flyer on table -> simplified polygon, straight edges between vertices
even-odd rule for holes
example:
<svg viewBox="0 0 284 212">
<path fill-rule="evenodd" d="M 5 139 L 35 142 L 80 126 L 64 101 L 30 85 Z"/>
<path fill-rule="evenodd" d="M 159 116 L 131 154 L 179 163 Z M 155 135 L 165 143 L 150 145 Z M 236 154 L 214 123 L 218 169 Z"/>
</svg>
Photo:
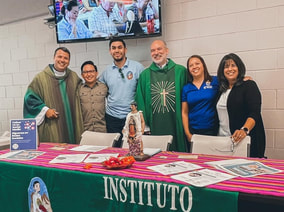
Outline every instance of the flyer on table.
<svg viewBox="0 0 284 212">
<path fill-rule="evenodd" d="M 16 120 L 11 120 L 11 142 L 10 149 L 13 150 L 36 150 L 37 148 L 37 131 L 36 120 L 34 119 L 20 119 Z"/>
</svg>

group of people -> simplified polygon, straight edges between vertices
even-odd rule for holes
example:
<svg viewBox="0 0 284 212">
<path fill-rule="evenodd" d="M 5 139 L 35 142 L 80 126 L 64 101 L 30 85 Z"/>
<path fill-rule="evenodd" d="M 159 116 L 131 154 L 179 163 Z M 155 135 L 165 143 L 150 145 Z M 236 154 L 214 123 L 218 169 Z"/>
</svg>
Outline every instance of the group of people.
<svg viewBox="0 0 284 212">
<path fill-rule="evenodd" d="M 193 134 L 232 136 L 232 140 L 236 143 L 241 142 L 247 135 L 251 135 L 251 157 L 264 157 L 265 145 L 265 134 L 261 114 L 261 94 L 255 82 L 244 78 L 246 71 L 244 63 L 237 55 L 232 53 L 224 56 L 219 65 L 217 76 L 211 76 L 202 57 L 198 55 L 191 56 L 187 62 L 187 68 L 176 63 L 168 57 L 169 50 L 164 40 L 155 40 L 151 45 L 150 51 L 153 63 L 145 70 L 143 65 L 126 57 L 127 49 L 125 42 L 120 38 L 113 38 L 109 43 L 109 50 L 114 62 L 106 68 L 99 77 L 96 65 L 91 61 L 84 62 L 81 67 L 83 83 L 76 73 L 69 69 L 70 51 L 63 46 L 55 50 L 54 59 L 54 64 L 48 66 L 34 78 L 28 88 L 24 101 L 24 118 L 36 118 L 37 122 L 40 142 L 56 142 L 79 143 L 81 133 L 85 130 L 104 132 L 122 132 L 127 116 L 131 110 L 130 106 L 135 99 L 135 105 L 143 115 L 145 123 L 145 131 L 149 131 L 153 135 L 173 135 L 173 140 L 170 150 L 184 152 L 189 151 L 189 143 Z M 122 143 L 117 143 L 117 147 L 121 147 Z"/>
<path fill-rule="evenodd" d="M 153 14 L 153 18 L 158 18 L 158 12 L 152 3 L 152 0 L 134 0 L 127 10 L 124 3 L 113 0 L 101 0 L 96 3 L 90 4 L 93 6 L 87 6 L 87 2 L 83 0 L 83 7 L 81 8 L 77 0 L 70 0 L 68 1 L 64 1 L 61 8 L 61 20 L 58 20 L 58 40 L 80 39 L 96 37 L 104 37 L 113 36 L 119 33 L 142 33 L 142 27 L 146 25 L 146 13 L 147 7 L 150 7 Z M 90 5 L 89 0 L 88 3 Z"/>
<path fill-rule="evenodd" d="M 245 78 L 246 69 L 244 64 L 240 57 L 234 53 L 230 53 L 223 57 L 218 67 L 217 76 L 211 76 L 208 71 L 205 62 L 202 57 L 198 55 L 194 55 L 189 58 L 187 62 L 187 68 L 189 76 L 189 83 L 183 87 L 182 94 L 182 117 L 184 130 L 187 140 L 190 141 L 193 134 L 209 135 L 230 136 L 235 144 L 242 141 L 248 134 L 251 138 L 250 157 L 264 157 L 265 149 L 265 134 L 264 127 L 261 115 L 261 94 L 255 82 L 247 77 Z"/>
</svg>

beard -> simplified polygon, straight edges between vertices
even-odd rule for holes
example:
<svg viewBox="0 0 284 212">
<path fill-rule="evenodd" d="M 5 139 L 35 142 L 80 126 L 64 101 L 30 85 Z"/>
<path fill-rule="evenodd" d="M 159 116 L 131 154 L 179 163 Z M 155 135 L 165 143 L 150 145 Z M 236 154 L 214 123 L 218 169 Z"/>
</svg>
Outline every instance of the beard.
<svg viewBox="0 0 284 212">
<path fill-rule="evenodd" d="M 122 56 L 123 57 L 115 58 L 116 57 L 112 58 L 115 60 L 113 61 L 119 62 L 123 61 L 124 57 Z"/>
<path fill-rule="evenodd" d="M 152 57 L 152 61 L 156 64 L 160 65 L 158 66 L 164 65 L 167 61 L 167 57 L 165 55 L 161 55 L 157 57 Z"/>
</svg>

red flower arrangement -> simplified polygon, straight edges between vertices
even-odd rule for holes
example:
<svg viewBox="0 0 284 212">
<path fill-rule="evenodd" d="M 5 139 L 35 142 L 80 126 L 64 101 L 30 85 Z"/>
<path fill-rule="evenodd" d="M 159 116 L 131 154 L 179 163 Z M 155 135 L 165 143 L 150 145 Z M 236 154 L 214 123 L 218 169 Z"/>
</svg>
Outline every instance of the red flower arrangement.
<svg viewBox="0 0 284 212">
<path fill-rule="evenodd" d="M 102 161 L 102 165 L 108 169 L 121 169 L 130 167 L 135 161 L 134 157 L 132 156 L 129 156 L 125 157 L 111 157 L 107 160 L 103 162 Z"/>
</svg>

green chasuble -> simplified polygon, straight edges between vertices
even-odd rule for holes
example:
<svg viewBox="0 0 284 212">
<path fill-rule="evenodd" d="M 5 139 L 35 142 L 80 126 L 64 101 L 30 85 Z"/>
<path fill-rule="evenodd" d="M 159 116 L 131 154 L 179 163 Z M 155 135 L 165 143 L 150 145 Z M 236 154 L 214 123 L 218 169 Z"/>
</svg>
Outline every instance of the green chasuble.
<svg viewBox="0 0 284 212">
<path fill-rule="evenodd" d="M 167 65 L 162 70 L 153 62 L 150 67 L 144 70 L 140 75 L 136 95 L 136 100 L 138 105 L 138 109 L 143 111 L 145 122 L 150 128 L 152 135 L 173 135 L 173 142 L 171 146 L 171 151 L 187 152 L 187 147 L 183 130 L 181 112 L 181 94 L 183 86 L 187 83 L 187 71 L 185 67 L 174 63 L 170 58 Z"/>
<path fill-rule="evenodd" d="M 39 142 L 48 142 L 71 143 L 79 143 L 83 129 L 79 93 L 78 88 L 81 82 L 81 80 L 76 73 L 67 68 L 65 76 L 60 77 L 56 77 L 52 69 L 52 65 L 46 67 L 43 71 L 36 75 L 28 88 L 24 98 L 24 118 L 36 118 L 40 113 L 44 106 L 46 106 L 51 109 L 55 109 L 59 114 L 59 118 L 55 119 L 48 119 L 45 117 L 44 121 L 38 127 Z"/>
</svg>

